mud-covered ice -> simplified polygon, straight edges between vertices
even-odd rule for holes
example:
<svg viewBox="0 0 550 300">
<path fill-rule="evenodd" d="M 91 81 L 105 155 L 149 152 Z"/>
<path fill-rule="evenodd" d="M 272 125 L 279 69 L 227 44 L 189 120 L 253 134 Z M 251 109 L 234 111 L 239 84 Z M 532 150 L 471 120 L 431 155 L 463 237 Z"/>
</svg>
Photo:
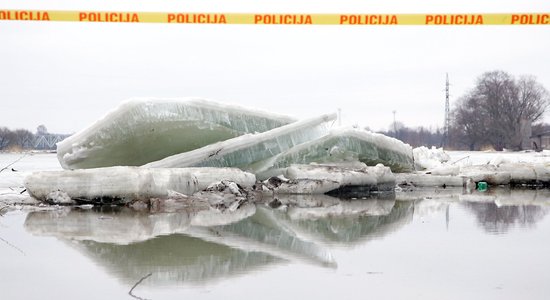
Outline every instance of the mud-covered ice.
<svg viewBox="0 0 550 300">
<path fill-rule="evenodd" d="M 309 179 L 332 180 L 338 182 L 342 186 L 384 186 L 386 185 L 394 187 L 395 183 L 395 177 L 390 168 L 379 164 L 379 165 L 371 167 L 366 166 L 360 169 L 353 169 L 343 168 L 335 166 L 309 164 L 311 165 L 302 165 L 294 164 L 286 169 L 285 176 L 290 179 Z"/>
<path fill-rule="evenodd" d="M 145 99 L 134 99 L 124 102 L 88 127 L 57 144 L 58 159 L 64 169 L 92 168 L 114 166 L 138 166 L 176 154 L 193 150 L 220 141 L 248 133 L 263 132 L 294 122 L 295 119 L 285 116 L 197 98 L 167 99 L 143 98 Z"/>
<path fill-rule="evenodd" d="M 329 193 L 344 197 L 353 197 L 359 195 L 363 197 L 374 191 L 393 191 L 395 184 L 395 177 L 389 168 L 381 165 L 370 167 L 364 166 L 361 168 L 346 168 L 338 166 L 322 165 L 313 164 L 307 165 L 295 164 L 285 169 L 284 176 L 271 177 L 261 183 L 261 187 L 264 192 L 269 190 L 275 194 L 324 194 Z"/>
</svg>

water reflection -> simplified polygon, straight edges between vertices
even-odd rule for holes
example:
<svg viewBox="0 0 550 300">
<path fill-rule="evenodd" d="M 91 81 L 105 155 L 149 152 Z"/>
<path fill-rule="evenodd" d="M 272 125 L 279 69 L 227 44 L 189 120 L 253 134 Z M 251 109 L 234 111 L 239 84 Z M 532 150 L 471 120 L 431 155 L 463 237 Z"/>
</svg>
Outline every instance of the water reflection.
<svg viewBox="0 0 550 300">
<path fill-rule="evenodd" d="M 176 212 L 158 213 L 139 212 L 123 207 L 106 207 L 90 210 L 65 208 L 60 210 L 32 212 L 28 214 L 25 224 L 27 231 L 37 235 L 45 235 L 74 240 L 90 240 L 102 243 L 109 243 L 124 245 L 148 240 L 157 236 L 186 232 L 190 228 L 196 226 L 205 226 L 229 224 L 247 218 L 255 213 L 256 207 L 252 204 L 248 204 L 235 211 L 220 212 L 216 210 L 202 210 L 198 211 L 180 210 Z"/>
<path fill-rule="evenodd" d="M 297 235 L 320 244 L 339 245 L 344 246 L 362 243 L 372 238 L 380 237 L 395 231 L 412 220 L 413 210 L 413 202 L 407 201 L 396 201 L 390 198 L 384 197 L 384 199 L 352 200 L 339 201 L 335 205 L 315 207 L 291 207 L 284 211 L 271 211 L 272 217 L 279 227 L 285 228 Z"/>
<path fill-rule="evenodd" d="M 499 234 L 504 233 L 517 226 L 522 227 L 532 227 L 546 216 L 550 208 L 541 206 L 531 205 L 500 206 L 496 203 L 472 202 L 467 202 L 463 204 L 474 214 L 478 223 L 486 232 Z"/>
<path fill-rule="evenodd" d="M 446 210 L 447 215 L 450 204 L 458 204 L 466 209 L 474 215 L 478 225 L 487 233 L 496 234 L 503 234 L 516 227 L 527 228 L 533 227 L 545 217 L 550 210 L 550 190 L 547 189 L 541 190 L 498 188 L 493 188 L 486 192 L 481 192 L 475 191 L 466 193 L 460 189 L 458 190 L 425 190 L 403 194 L 399 195 L 397 198 L 415 202 L 415 214 L 428 214 L 432 212 Z"/>
<path fill-rule="evenodd" d="M 550 195 L 548 191 L 530 191 L 496 190 L 489 193 L 477 193 L 465 194 L 460 190 L 446 190 L 441 192 L 423 191 L 372 198 L 364 200 L 341 200 L 327 196 L 296 196 L 278 197 L 276 209 L 263 204 L 245 206 L 233 212 L 197 211 L 180 210 L 175 212 L 153 213 L 138 212 L 123 208 L 100 210 L 69 209 L 29 213 L 25 222 L 26 229 L 35 235 L 54 236 L 64 241 L 103 267 L 116 277 L 130 283 L 148 273 L 154 274 L 144 284 L 167 285 L 186 283 L 205 283 L 246 273 L 284 263 L 308 263 L 324 268 L 337 268 L 337 261 L 332 252 L 335 246 L 342 247 L 356 246 L 392 233 L 412 222 L 414 215 L 445 211 L 448 219 L 450 205 L 467 208 L 486 232 L 505 232 L 514 226 L 532 226 L 546 216 L 550 207 Z"/>
<path fill-rule="evenodd" d="M 329 197 L 280 197 L 284 205 L 276 210 L 264 205 L 245 207 L 234 212 L 210 216 L 202 212 L 190 212 L 152 213 L 136 212 L 126 208 L 103 210 L 64 209 L 59 211 L 30 212 L 25 222 L 26 229 L 35 235 L 54 236 L 64 241 L 87 256 L 119 278 L 130 282 L 148 273 L 154 273 L 148 281 L 157 284 L 167 284 L 181 282 L 204 282 L 252 271 L 263 266 L 290 261 L 314 264 L 322 267 L 335 268 L 337 264 L 330 250 L 329 244 L 336 242 L 343 244 L 357 242 L 370 235 L 383 235 L 402 219 L 406 220 L 411 213 L 412 202 L 397 203 L 392 199 L 348 200 L 343 201 Z"/>
<path fill-rule="evenodd" d="M 168 285 L 176 283 L 199 283 L 226 278 L 253 271 L 265 266 L 282 261 L 282 260 L 267 253 L 252 251 L 246 251 L 230 247 L 220 243 L 209 242 L 202 239 L 180 234 L 164 235 L 144 241 L 127 245 L 122 245 L 110 243 L 101 243 L 93 241 L 79 241 L 71 245 L 100 265 L 104 267 L 113 275 L 129 284 L 146 274 L 152 273 L 152 276 L 143 284 Z"/>
</svg>

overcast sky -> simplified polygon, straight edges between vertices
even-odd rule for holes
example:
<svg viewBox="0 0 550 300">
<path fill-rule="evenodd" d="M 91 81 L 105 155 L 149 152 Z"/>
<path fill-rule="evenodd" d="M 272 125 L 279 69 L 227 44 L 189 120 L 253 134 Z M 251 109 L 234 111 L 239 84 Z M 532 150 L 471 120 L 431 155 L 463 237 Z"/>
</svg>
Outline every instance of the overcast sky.
<svg viewBox="0 0 550 300">
<path fill-rule="evenodd" d="M 392 110 L 397 110 L 396 119 L 408 126 L 442 127 L 444 117 L 445 73 L 449 73 L 451 84 L 451 105 L 474 85 L 476 78 L 486 71 L 503 70 L 517 76 L 525 74 L 535 75 L 546 88 L 550 89 L 550 26 L 389 26 L 385 27 L 341 26 L 290 26 L 147 24 L 0 21 L 0 126 L 29 129 L 34 132 L 38 124 L 45 124 L 50 132 L 69 133 L 82 129 L 124 100 L 133 97 L 201 97 L 248 106 L 303 118 L 341 109 L 345 123 L 367 126 L 374 130 L 387 129 L 393 118 Z M 550 12 L 550 0 L 459 0 L 377 0 L 319 0 L 315 1 L 295 0 L 150 0 L 108 1 L 86 0 L 44 1 L 38 0 L 16 1 L 0 0 L 1 9 L 99 10 L 210 12 L 368 13 L 487 13 Z"/>
</svg>

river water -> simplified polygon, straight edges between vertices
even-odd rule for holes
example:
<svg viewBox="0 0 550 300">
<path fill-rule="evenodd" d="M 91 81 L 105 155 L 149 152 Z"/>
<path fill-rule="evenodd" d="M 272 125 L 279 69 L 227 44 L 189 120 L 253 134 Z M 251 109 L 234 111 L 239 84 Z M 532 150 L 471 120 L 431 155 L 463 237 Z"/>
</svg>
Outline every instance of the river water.
<svg viewBox="0 0 550 300">
<path fill-rule="evenodd" d="M 462 190 L 436 190 L 432 189 L 361 200 L 307 199 L 332 204 L 316 207 L 270 208 L 264 204 L 249 208 L 249 213 L 226 224 L 206 226 L 199 214 L 178 212 L 150 214 L 131 211 L 123 208 L 58 208 L 46 211 L 22 208 L 0 211 L 0 290 L 3 299 L 320 299 L 548 299 L 550 275 L 550 191 L 494 190 L 464 194 Z M 56 168 L 51 155 L 33 159 L 31 163 L 22 162 L 16 167 L 24 170 Z"/>
</svg>

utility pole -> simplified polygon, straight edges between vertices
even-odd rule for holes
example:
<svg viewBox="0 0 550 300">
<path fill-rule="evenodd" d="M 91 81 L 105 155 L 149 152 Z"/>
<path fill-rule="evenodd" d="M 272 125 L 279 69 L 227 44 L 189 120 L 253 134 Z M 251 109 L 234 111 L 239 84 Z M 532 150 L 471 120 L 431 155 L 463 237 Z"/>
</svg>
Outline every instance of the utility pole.
<svg viewBox="0 0 550 300">
<path fill-rule="evenodd" d="M 449 80 L 448 73 L 446 73 L 446 77 L 445 94 L 446 95 L 445 102 L 445 106 L 444 127 L 444 134 L 443 139 L 442 146 L 448 146 L 449 144 L 449 138 L 450 122 L 450 118 L 449 97 Z"/>
</svg>

